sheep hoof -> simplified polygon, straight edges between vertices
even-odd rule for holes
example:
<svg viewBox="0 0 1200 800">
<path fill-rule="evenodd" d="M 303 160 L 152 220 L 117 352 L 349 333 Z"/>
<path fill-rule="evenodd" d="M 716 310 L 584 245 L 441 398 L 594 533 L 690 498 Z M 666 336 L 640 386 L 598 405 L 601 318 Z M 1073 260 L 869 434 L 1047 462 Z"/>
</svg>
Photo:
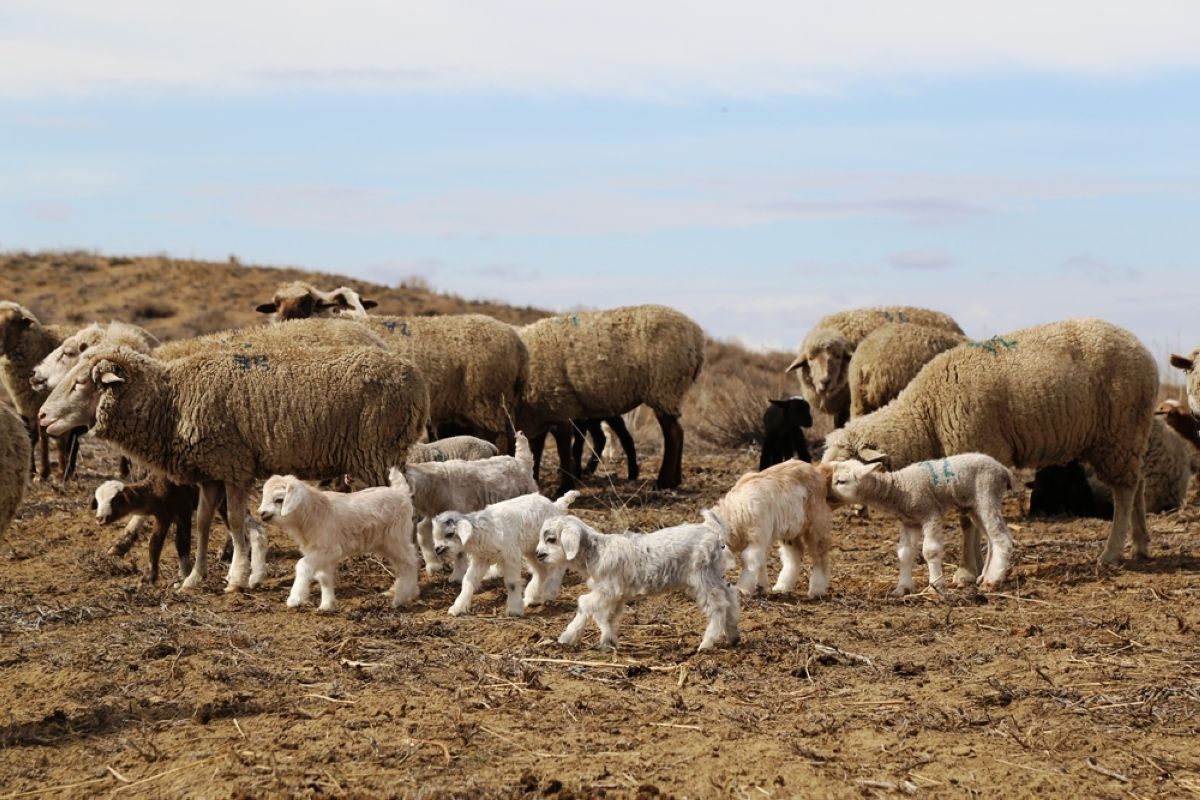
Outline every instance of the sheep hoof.
<svg viewBox="0 0 1200 800">
<path fill-rule="evenodd" d="M 955 587 L 962 588 L 977 582 L 979 578 L 972 572 L 964 568 L 958 568 L 953 577 L 952 582 Z"/>
<path fill-rule="evenodd" d="M 179 591 L 186 591 L 193 590 L 199 587 L 202 580 L 193 573 L 186 578 L 179 586 Z"/>
<path fill-rule="evenodd" d="M 700 653 L 714 648 L 714 643 L 710 641 L 702 641 L 695 652 Z"/>
<path fill-rule="evenodd" d="M 452 606 L 447 612 L 452 616 L 457 617 L 461 616 L 465 614 L 467 609 L 460 607 L 456 606 Z"/>
<path fill-rule="evenodd" d="M 578 638 L 567 633 L 563 633 L 557 640 L 560 645 L 573 646 Z"/>
<path fill-rule="evenodd" d="M 906 586 L 898 586 L 890 593 L 892 597 L 898 597 L 896 598 L 907 596 L 913 592 L 913 588 Z"/>
<path fill-rule="evenodd" d="M 318 606 L 318 613 L 326 614 L 331 613 L 335 610 L 335 606 L 333 604 L 323 605 Z"/>
</svg>

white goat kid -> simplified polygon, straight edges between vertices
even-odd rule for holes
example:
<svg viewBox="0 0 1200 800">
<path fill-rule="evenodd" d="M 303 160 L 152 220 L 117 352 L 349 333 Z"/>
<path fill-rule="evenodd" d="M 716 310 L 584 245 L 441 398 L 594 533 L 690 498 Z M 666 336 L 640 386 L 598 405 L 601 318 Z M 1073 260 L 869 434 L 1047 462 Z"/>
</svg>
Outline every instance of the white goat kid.
<svg viewBox="0 0 1200 800">
<path fill-rule="evenodd" d="M 296 563 L 295 580 L 287 600 L 288 607 L 298 607 L 307 601 L 314 577 L 321 587 L 320 612 L 332 611 L 335 605 L 334 580 L 336 565 L 342 558 L 362 554 L 374 554 L 384 559 L 395 574 L 392 590 L 394 607 L 400 607 L 419 595 L 417 554 L 413 543 L 412 504 L 407 485 L 401 480 L 388 487 L 370 488 L 348 494 L 314 489 L 295 477 L 274 475 L 265 482 L 260 510 L 263 522 L 274 522 L 284 529 L 298 545 L 303 557 Z"/>
<path fill-rule="evenodd" d="M 1014 485 L 1010 471 L 994 458 L 980 453 L 968 453 L 914 464 L 893 473 L 883 472 L 881 463 L 866 464 L 855 460 L 832 462 L 831 493 L 842 501 L 862 504 L 889 512 L 900 518 L 901 532 L 897 551 L 900 562 L 900 576 L 894 595 L 901 596 L 914 591 L 912 573 L 918 536 L 923 536 L 922 552 L 928 566 L 929 586 L 939 591 L 944 587 L 942 517 L 948 510 L 967 514 L 976 530 L 984 530 L 988 540 L 988 551 L 983 569 L 976 582 L 985 590 L 992 590 L 1001 584 L 1007 575 L 1013 549 L 1013 541 L 1002 512 L 1003 497 Z"/>
<path fill-rule="evenodd" d="M 460 553 L 466 555 L 468 564 L 459 595 L 449 610 L 450 615 L 459 616 L 468 612 L 474 595 L 491 567 L 498 567 L 507 591 L 507 612 L 509 616 L 522 616 L 526 607 L 556 599 L 561 586 L 565 565 L 548 565 L 536 559 L 540 529 L 546 520 L 564 515 L 578 495 L 579 491 L 569 491 L 554 502 L 535 492 L 490 505 L 480 511 L 469 513 L 451 511 L 438 514 L 433 521 L 433 542 L 438 558 L 457 559 Z M 532 577 L 523 592 L 522 561 L 529 567 Z"/>
<path fill-rule="evenodd" d="M 704 523 L 689 523 L 649 533 L 600 534 L 575 516 L 566 515 L 543 523 L 536 554 L 539 561 L 553 565 L 564 565 L 586 577 L 589 591 L 578 598 L 577 614 L 559 638 L 559 644 L 575 645 L 589 617 L 595 620 L 601 632 L 600 648 L 616 648 L 619 622 L 626 602 L 636 597 L 678 589 L 688 591 L 708 618 L 708 625 L 697 651 L 711 649 L 723 636 L 732 647 L 739 639 L 738 623 L 740 612 L 738 592 L 725 581 L 728 551 L 723 543 L 727 532 L 724 523 L 712 511 L 704 510 Z"/>
</svg>

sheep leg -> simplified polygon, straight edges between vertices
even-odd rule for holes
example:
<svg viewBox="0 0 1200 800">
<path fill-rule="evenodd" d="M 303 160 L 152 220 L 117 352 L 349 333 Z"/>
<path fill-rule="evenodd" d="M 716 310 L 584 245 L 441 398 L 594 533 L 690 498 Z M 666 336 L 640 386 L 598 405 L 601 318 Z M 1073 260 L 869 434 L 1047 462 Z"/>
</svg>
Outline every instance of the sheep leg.
<svg viewBox="0 0 1200 800">
<path fill-rule="evenodd" d="M 827 538 L 823 548 L 819 538 L 815 547 L 810 547 L 810 556 L 813 563 L 809 581 L 808 599 L 817 599 L 825 597 L 828 593 L 830 581 L 830 568 Z"/>
<path fill-rule="evenodd" d="M 149 540 L 149 572 L 146 578 L 149 583 L 157 583 L 159 575 L 159 564 L 162 550 L 170 523 L 167 517 L 156 517 L 156 526 Z"/>
<path fill-rule="evenodd" d="M 596 419 L 587 420 L 587 430 L 591 438 L 591 453 L 586 467 L 582 474 L 591 475 L 595 473 L 599 465 L 601 456 L 607 444 L 607 439 L 600 420 Z"/>
<path fill-rule="evenodd" d="M 555 425 L 552 429 L 560 464 L 560 483 L 555 496 L 559 496 L 579 486 L 579 477 L 575 462 L 572 457 L 571 447 L 572 443 L 572 425 L 568 422 L 562 422 Z"/>
<path fill-rule="evenodd" d="M 737 583 L 737 589 L 745 597 L 753 597 L 759 588 L 765 589 L 767 583 L 765 565 L 767 554 L 767 548 L 762 545 L 755 543 L 746 547 L 742 552 L 742 570 Z M 755 542 L 760 538 L 754 530 L 748 536 Z"/>
<path fill-rule="evenodd" d="M 448 613 L 453 616 L 461 616 L 469 611 L 474 593 L 476 592 L 489 565 L 485 562 L 471 557 L 469 561 L 469 565 L 463 578 L 460 593 L 450 608 Z"/>
<path fill-rule="evenodd" d="M 588 592 L 578 597 L 576 614 L 558 639 L 559 644 L 571 646 L 576 644 L 588 619 L 596 612 L 600 596 L 593 592 Z"/>
<path fill-rule="evenodd" d="M 178 567 L 180 578 L 185 578 L 190 572 L 192 563 L 191 558 L 191 547 L 192 513 L 191 508 L 177 510 L 175 522 L 175 536 L 174 540 L 178 561 Z"/>
<path fill-rule="evenodd" d="M 940 518 L 924 522 L 921 529 L 923 536 L 922 553 L 927 565 L 929 586 L 939 592 L 943 591 L 945 584 L 943 573 L 943 565 L 944 545 L 942 539 Z"/>
<path fill-rule="evenodd" d="M 506 614 L 511 617 L 524 617 L 523 591 L 525 584 L 521 568 L 521 558 L 506 560 L 502 565 L 504 584 L 507 594 L 507 601 Z"/>
<path fill-rule="evenodd" d="M 988 554 L 983 571 L 978 581 L 981 589 L 985 591 L 992 591 L 1002 584 L 1008 572 L 1013 546 L 1012 537 L 999 508 L 989 504 L 986 508 L 982 509 L 974 521 L 980 527 L 985 531 L 988 538 Z"/>
<path fill-rule="evenodd" d="M 439 574 L 443 568 L 443 564 L 434 547 L 432 529 L 432 518 L 423 516 L 417 524 L 416 537 L 424 564 L 424 573 L 431 576 Z"/>
<path fill-rule="evenodd" d="M 730 601 L 723 575 L 715 574 L 708 576 L 709 580 L 694 588 L 694 599 L 709 621 L 696 652 L 701 652 L 713 648 L 726 631 L 729 612 L 728 605 Z"/>
<path fill-rule="evenodd" d="M 251 588 L 259 586 L 266 575 L 266 558 L 269 547 L 269 540 L 261 526 L 248 513 L 245 518 L 245 525 L 249 533 L 250 555 L 250 567 L 249 584 Z"/>
<path fill-rule="evenodd" d="M 48 480 L 50 472 L 49 455 L 49 436 L 44 429 L 39 427 L 37 433 L 39 463 L 38 476 L 40 480 L 44 481 Z"/>
<path fill-rule="evenodd" d="M 233 538 L 234 550 L 229 570 L 225 589 L 227 593 L 247 588 L 250 563 L 248 541 L 245 525 L 246 508 L 248 492 L 246 486 L 233 482 L 226 482 L 227 517 Z M 322 582 L 323 606 L 325 589 Z"/>
<path fill-rule="evenodd" d="M 530 580 L 526 585 L 523 600 L 523 606 L 527 608 L 544 602 L 547 591 L 551 567 L 536 560 L 526 558 L 524 562 L 529 568 L 531 575 Z"/>
<path fill-rule="evenodd" d="M 140 536 L 148 517 L 138 514 L 131 517 L 125 528 L 123 536 L 109 548 L 108 554 L 121 557 L 125 556 Z"/>
<path fill-rule="evenodd" d="M 658 489 L 671 489 L 676 488 L 682 483 L 682 456 L 684 441 L 684 432 L 677 416 L 663 413 L 655 412 L 662 430 L 664 443 L 663 448 L 663 458 L 657 482 Z"/>
<path fill-rule="evenodd" d="M 308 600 L 314 575 L 313 566 L 307 557 L 302 557 L 297 562 L 295 568 L 295 576 L 293 584 L 286 602 L 287 607 L 294 608 L 303 604 Z"/>
<path fill-rule="evenodd" d="M 1100 565 L 1112 565 L 1119 564 L 1122 558 L 1125 542 L 1131 527 L 1134 508 L 1134 497 L 1136 490 L 1136 484 L 1132 486 L 1112 486 L 1114 507 L 1113 522 L 1108 540 L 1099 560 Z"/>
<path fill-rule="evenodd" d="M 318 609 L 319 612 L 332 612 L 335 608 L 335 563 L 324 562 L 318 565 L 314 565 L 314 575 L 320 587 L 321 599 Z"/>
<path fill-rule="evenodd" d="M 902 524 L 897 549 L 897 554 L 900 567 L 900 576 L 896 587 L 892 594 L 893 596 L 900 597 L 914 592 L 913 571 L 917 539 L 920 534 L 920 527 L 911 525 Z"/>
<path fill-rule="evenodd" d="M 1133 555 L 1135 559 L 1144 559 L 1149 558 L 1149 531 L 1147 525 L 1144 491 L 1144 478 L 1139 478 L 1134 497 L 1134 505 L 1131 518 L 1133 545 Z"/>
<path fill-rule="evenodd" d="M 982 568 L 980 561 L 981 538 L 979 530 L 969 514 L 960 514 L 960 525 L 962 532 L 962 553 L 961 562 L 956 571 L 952 581 L 955 586 L 962 587 L 974 584 L 982 573 Z"/>
<path fill-rule="evenodd" d="M 628 480 L 635 481 L 639 479 L 639 468 L 636 453 L 636 448 L 633 438 L 620 415 L 604 419 L 618 440 L 625 454 L 627 462 L 627 472 Z"/>
<path fill-rule="evenodd" d="M 65 482 L 74 476 L 79 446 L 80 435 L 73 431 L 65 435 L 55 438 L 56 448 L 60 479 Z"/>
<path fill-rule="evenodd" d="M 598 604 L 597 612 L 594 616 L 601 633 L 599 644 L 599 649 L 603 650 L 616 649 L 618 642 L 618 631 L 620 619 L 623 615 L 625 603 L 623 597 L 614 597 Z"/>
<path fill-rule="evenodd" d="M 207 482 L 201 485 L 201 492 L 197 515 L 197 537 L 196 556 L 191 572 L 181 585 L 182 590 L 193 589 L 201 585 L 207 573 L 207 560 L 209 539 L 213 518 L 220 501 L 220 496 L 223 486 L 220 482 Z"/>
<path fill-rule="evenodd" d="M 418 598 L 420 592 L 418 558 L 416 550 L 407 531 L 401 527 L 394 536 L 387 538 L 383 543 L 383 556 L 390 565 L 395 576 L 392 588 L 393 606 L 398 608 Z"/>
<path fill-rule="evenodd" d="M 582 476 L 584 472 L 582 468 L 583 454 L 587 444 L 586 437 L 591 428 L 592 420 L 582 419 L 571 420 L 572 436 L 571 454 L 573 467 L 577 473 Z M 593 448 L 592 452 L 594 457 L 595 452 Z"/>
<path fill-rule="evenodd" d="M 528 442 L 533 458 L 533 469 L 532 471 L 535 482 L 539 480 L 541 462 L 545 444 L 546 436 L 546 432 L 544 431 L 539 434 L 527 437 Z M 515 436 L 512 444 L 515 451 Z"/>
<path fill-rule="evenodd" d="M 779 542 L 779 553 L 782 564 L 782 569 L 771 592 L 780 593 L 792 592 L 798 579 L 802 564 L 803 548 L 792 542 Z"/>
</svg>

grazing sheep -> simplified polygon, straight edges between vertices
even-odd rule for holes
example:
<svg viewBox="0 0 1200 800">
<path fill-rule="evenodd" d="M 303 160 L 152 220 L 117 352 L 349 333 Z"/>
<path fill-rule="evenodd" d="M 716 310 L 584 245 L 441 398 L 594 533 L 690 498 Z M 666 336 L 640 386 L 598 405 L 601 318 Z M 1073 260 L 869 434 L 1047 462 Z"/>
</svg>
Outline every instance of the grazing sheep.
<svg viewBox="0 0 1200 800">
<path fill-rule="evenodd" d="M 983 452 L 1005 464 L 1018 467 L 1063 463 L 1077 458 L 1092 464 L 1099 478 L 1113 488 L 1116 512 L 1110 536 L 1099 561 L 1108 564 L 1120 561 L 1126 536 L 1132 526 L 1135 556 L 1147 557 L 1149 549 L 1141 476 L 1157 389 L 1157 370 L 1151 353 L 1130 332 L 1099 319 L 1078 319 L 1027 328 L 985 341 L 964 343 L 933 358 L 893 402 L 832 432 L 827 438 L 824 462 L 857 459 L 869 462 L 887 459 L 893 469 L 962 452 Z M 970 525 L 964 532 L 970 541 L 956 582 L 977 577 L 978 532 Z"/>
<path fill-rule="evenodd" d="M 571 454 L 571 419 L 613 418 L 644 403 L 654 410 L 664 435 L 663 460 L 656 484 L 660 489 L 677 488 L 682 480 L 683 429 L 679 422 L 684 398 L 697 377 L 704 360 L 704 334 L 695 322 L 676 310 L 658 305 L 641 305 L 546 318 L 519 329 L 529 354 L 529 377 L 518 409 L 517 423 L 535 442 L 534 456 L 540 461 L 542 434 L 552 429 L 563 474 L 558 493 L 574 488 L 578 479 Z"/>
<path fill-rule="evenodd" d="M 509 616 L 522 616 L 525 608 L 557 598 L 565 569 L 562 565 L 548 566 L 536 559 L 539 532 L 546 519 L 565 514 L 580 492 L 570 491 L 554 502 L 535 492 L 488 505 L 484 510 L 467 513 L 448 511 L 438 514 L 433 521 L 433 542 L 437 557 L 456 561 L 465 554 L 468 564 L 459 595 L 448 613 L 457 617 L 468 612 L 474 596 L 490 567 L 498 567 L 507 591 L 507 612 Z M 521 572 L 522 562 L 528 565 L 532 578 L 526 587 Z"/>
<path fill-rule="evenodd" d="M 885 405 L 896 397 L 929 360 L 940 353 L 966 341 L 966 337 L 957 331 L 911 323 L 889 323 L 878 328 L 869 334 L 859 343 L 850 360 L 848 382 L 850 397 L 850 417 L 861 416 Z"/>
<path fill-rule="evenodd" d="M 70 430 L 64 431 L 61 436 L 51 437 L 36 426 L 36 416 L 48 393 L 35 390 L 30 383 L 35 367 L 73 331 L 59 326 L 43 326 L 32 312 L 17 303 L 4 301 L 0 303 L 0 381 L 11 396 L 17 412 L 25 422 L 28 436 L 37 446 L 38 459 L 37 476 L 45 481 L 50 475 L 48 446 L 50 437 L 55 439 L 60 478 L 65 480 L 73 474 L 75 448 L 78 439 Z"/>
<path fill-rule="evenodd" d="M 499 455 L 499 450 L 493 443 L 471 436 L 456 436 L 425 443 L 414 444 L 410 450 L 406 460 L 408 464 L 415 464 L 456 460 L 472 461 L 490 458 Z"/>
<path fill-rule="evenodd" d="M 247 352 L 219 348 L 166 362 L 125 349 L 98 352 L 81 361 L 53 392 L 38 416 L 50 434 L 90 425 L 97 436 L 112 442 L 128 454 L 179 482 L 204 483 L 198 523 L 198 557 L 183 588 L 197 587 L 206 570 L 207 544 L 219 483 L 225 484 L 235 548 L 226 591 L 246 586 L 248 565 L 243 515 L 250 486 L 259 477 L 291 472 L 313 480 L 346 473 L 374 484 L 384 484 L 390 464 L 416 441 L 427 421 L 428 397 L 424 380 L 413 364 L 377 348 L 319 348 L 276 341 L 272 347 L 261 346 Z"/>
<path fill-rule="evenodd" d="M 600 648 L 617 648 L 619 622 L 626 602 L 637 597 L 676 589 L 688 591 L 709 620 L 698 651 L 710 650 L 723 636 L 731 647 L 739 641 L 738 621 L 740 612 L 738 592 L 726 582 L 726 529 L 719 518 L 706 509 L 703 523 L 688 523 L 648 533 L 601 534 L 576 517 L 569 515 L 553 518 L 543 523 L 536 552 L 538 561 L 554 566 L 565 566 L 585 576 L 589 591 L 578 598 L 576 616 L 560 636 L 559 644 L 575 645 L 589 617 L 595 620 L 601 632 Z"/>
<path fill-rule="evenodd" d="M 986 533 L 989 547 L 984 567 L 978 581 L 984 590 L 993 590 L 1002 584 L 1007 574 L 1013 548 L 1012 538 L 1003 516 L 1002 506 L 1005 495 L 1014 487 L 1013 475 L 1002 463 L 982 453 L 965 453 L 936 460 L 917 463 L 892 473 L 882 472 L 883 463 L 865 464 L 856 460 L 831 462 L 830 492 L 843 502 L 864 504 L 892 513 L 900 520 L 901 530 L 897 552 L 900 563 L 900 577 L 893 595 L 902 596 L 914 590 L 912 572 L 918 535 L 923 537 L 922 552 L 928 566 L 929 586 L 939 591 L 944 588 L 943 565 L 942 519 L 946 512 L 955 510 L 969 515 L 973 524 Z"/>
<path fill-rule="evenodd" d="M 23 499 L 26 487 L 31 453 L 31 447 L 26 426 L 19 416 L 5 405 L 0 404 L 0 539 L 14 517 Z"/>
<path fill-rule="evenodd" d="M 35 391 L 47 393 L 52 390 L 90 348 L 113 349 L 124 346 L 143 353 L 148 353 L 161 344 L 157 338 L 141 327 L 118 321 L 113 321 L 107 324 L 93 323 L 68 336 L 35 367 L 30 382 Z"/>
<path fill-rule="evenodd" d="M 348 287 L 343 286 L 328 292 L 324 292 L 303 281 L 279 284 L 272 302 L 261 304 L 255 308 L 259 313 L 270 314 L 275 322 L 313 317 L 340 317 L 354 319 L 365 319 L 368 315 L 366 310 L 378 306 L 374 300 L 363 300 L 359 294 Z"/>
<path fill-rule="evenodd" d="M 412 493 L 414 509 L 420 520 L 417 526 L 417 539 L 424 561 L 426 574 L 435 574 L 441 570 L 442 562 L 434 550 L 432 528 L 434 516 L 446 511 L 472 512 L 480 510 L 493 503 L 537 491 L 539 487 L 533 477 L 533 459 L 527 439 L 519 432 L 516 436 L 516 456 L 497 456 L 481 460 L 410 463 L 404 468 L 404 474 Z M 451 580 L 460 579 L 464 567 L 460 560 L 457 564 Z"/>
<path fill-rule="evenodd" d="M 794 360 L 785 371 L 797 370 L 802 392 L 814 407 L 833 416 L 837 427 L 844 425 L 850 414 L 849 363 L 857 347 L 870 333 L 888 323 L 913 323 L 963 334 L 961 329 L 948 315 L 927 309 L 903 306 L 844 310 L 823 317 L 804 339 Z"/>
<path fill-rule="evenodd" d="M 1172 354 L 1170 358 L 1170 364 L 1184 372 L 1186 376 L 1188 403 L 1194 417 L 1200 418 L 1196 415 L 1200 409 L 1200 370 L 1196 369 L 1197 360 L 1200 360 L 1200 347 L 1196 347 L 1188 357 Z"/>
<path fill-rule="evenodd" d="M 417 556 L 413 544 L 411 496 L 402 476 L 394 477 L 390 487 L 373 487 L 347 494 L 313 489 L 294 475 L 274 475 L 265 482 L 259 512 L 264 522 L 274 522 L 286 531 L 303 553 L 296 565 L 294 583 L 287 599 L 287 607 L 298 607 L 307 601 L 314 576 L 321 587 L 320 612 L 331 612 L 335 606 L 335 571 L 338 561 L 354 555 L 373 554 L 382 558 L 394 574 L 392 607 L 401 607 L 419 596 Z"/>
<path fill-rule="evenodd" d="M 828 555 L 831 541 L 832 515 L 827 501 L 828 475 L 820 469 L 802 461 L 788 460 L 756 473 L 745 473 L 712 509 L 728 526 L 727 548 L 733 553 L 742 555 L 743 567 L 736 587 L 744 596 L 752 596 L 758 588 L 767 589 L 766 560 L 773 544 L 779 544 L 783 568 L 772 591 L 790 593 L 796 584 L 803 554 L 807 550 L 813 563 L 808 586 L 808 598 L 815 599 L 827 595 L 830 575 Z"/>
<path fill-rule="evenodd" d="M 783 400 L 770 399 L 769 404 L 763 415 L 763 442 L 759 465 L 760 471 L 794 457 L 805 462 L 811 462 L 812 458 L 808 446 L 806 437 L 803 429 L 814 425 L 809 403 L 801 397 L 792 397 Z"/>
</svg>

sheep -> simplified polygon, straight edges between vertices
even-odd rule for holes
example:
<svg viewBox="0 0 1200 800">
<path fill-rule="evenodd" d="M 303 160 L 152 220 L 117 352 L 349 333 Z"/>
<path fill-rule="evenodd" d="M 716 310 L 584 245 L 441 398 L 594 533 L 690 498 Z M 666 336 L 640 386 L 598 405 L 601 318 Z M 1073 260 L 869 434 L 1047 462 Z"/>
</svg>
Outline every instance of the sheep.
<svg viewBox="0 0 1200 800">
<path fill-rule="evenodd" d="M 582 312 L 542 319 L 520 329 L 520 335 L 529 352 L 529 377 L 518 408 L 517 425 L 535 441 L 535 459 L 540 461 L 542 434 L 552 429 L 563 474 L 558 494 L 574 487 L 578 479 L 571 455 L 570 419 L 612 418 L 645 403 L 653 409 L 664 434 L 663 460 L 656 484 L 660 489 L 678 488 L 682 481 L 683 429 L 679 422 L 683 400 L 698 375 L 704 360 L 704 335 L 698 324 L 680 312 L 660 305 L 639 305 L 594 312 Z"/>
<path fill-rule="evenodd" d="M 414 444 L 407 455 L 407 464 L 414 464 L 458 460 L 471 461 L 485 459 L 499 455 L 499 450 L 493 443 L 471 436 L 456 436 L 425 443 Z"/>
<path fill-rule="evenodd" d="M 235 546 L 225 591 L 247 587 L 246 539 L 243 518 L 248 491 L 256 478 L 288 473 L 315 479 L 348 473 L 377 485 L 385 483 L 388 467 L 416 441 L 427 420 L 428 396 L 424 378 L 411 363 L 378 348 L 325 348 L 290 345 L 283 339 L 248 350 L 219 348 L 166 362 L 125 349 L 98 352 L 81 361 L 52 393 L 39 414 L 39 422 L 52 434 L 86 425 L 136 459 L 165 472 L 175 482 L 204 483 L 198 523 L 199 537 L 197 558 L 183 588 L 195 588 L 205 575 L 207 542 L 219 484 L 224 482 Z"/>
<path fill-rule="evenodd" d="M 89 348 L 113 349 L 124 346 L 147 354 L 162 343 L 142 327 L 118 321 L 113 321 L 107 324 L 93 323 L 67 337 L 36 366 L 30 379 L 31 385 L 36 392 L 47 392 L 53 389 Z"/>
<path fill-rule="evenodd" d="M 404 469 L 404 475 L 412 492 L 414 509 L 420 520 L 417 526 L 417 539 L 424 562 L 426 574 L 432 575 L 440 572 L 442 563 L 434 548 L 432 529 L 434 516 L 446 511 L 470 512 L 480 510 L 493 503 L 537 491 L 539 487 L 533 477 L 533 458 L 526 437 L 518 431 L 515 456 L 497 456 L 482 460 L 409 463 Z M 456 564 L 451 580 L 460 580 L 464 566 L 460 560 Z"/>
<path fill-rule="evenodd" d="M 987 592 L 1003 584 L 1011 560 L 1013 541 L 1002 512 L 1003 497 L 1015 486 L 1011 472 L 996 459 L 981 453 L 964 453 L 936 460 L 920 462 L 891 473 L 881 471 L 883 464 L 879 462 L 868 464 L 853 460 L 830 463 L 830 493 L 841 501 L 863 504 L 890 512 L 900 520 L 901 530 L 897 552 L 900 563 L 900 577 L 893 596 L 903 596 L 914 591 L 912 572 L 918 535 L 923 536 L 922 552 L 928 566 L 929 586 L 939 592 L 944 588 L 943 565 L 942 518 L 947 511 L 956 510 L 969 516 L 976 527 L 987 533 L 988 553 L 978 584 Z"/>
<path fill-rule="evenodd" d="M 941 352 L 966 341 L 966 337 L 956 331 L 912 323 L 888 323 L 874 330 L 859 343 L 850 359 L 848 380 L 851 418 L 861 416 L 887 404 L 904 388 L 928 361 Z"/>
<path fill-rule="evenodd" d="M 808 596 L 811 600 L 827 595 L 830 575 L 829 550 L 831 541 L 832 515 L 826 499 L 828 475 L 820 469 L 802 461 L 788 460 L 761 471 L 744 474 L 711 510 L 728 526 L 727 546 L 732 553 L 742 555 L 743 567 L 736 588 L 745 596 L 751 596 L 760 588 L 765 590 L 767 583 L 765 564 L 773 544 L 778 544 L 783 568 L 774 587 L 773 592 L 790 592 L 796 584 L 803 554 L 807 550 L 813 563 L 808 586 Z"/>
<path fill-rule="evenodd" d="M 1076 319 L 1023 329 L 981 342 L 967 342 L 935 356 L 891 403 L 832 432 L 826 439 L 825 462 L 853 459 L 868 461 L 888 460 L 892 469 L 963 452 L 980 451 L 1009 466 L 1032 467 L 1081 459 L 1092 465 L 1100 479 L 1113 488 L 1116 512 L 1108 541 L 1099 559 L 1103 565 L 1120 561 L 1126 537 L 1132 526 L 1135 557 L 1147 557 L 1149 549 L 1141 475 L 1157 389 L 1157 371 L 1152 354 L 1130 332 L 1099 319 Z M 978 531 L 969 524 L 963 532 L 970 542 L 955 582 L 973 580 L 978 574 Z"/>
<path fill-rule="evenodd" d="M 370 347 L 382 350 L 388 349 L 382 338 L 357 321 L 317 318 L 288 321 L 268 327 L 249 327 L 226 330 L 200 336 L 167 342 L 151 351 L 154 357 L 161 360 L 171 360 L 220 349 L 239 353 L 252 361 L 257 348 L 272 347 L 277 343 L 286 343 L 292 348 L 311 347 L 332 348 Z"/>
<path fill-rule="evenodd" d="M 1168 426 L 1200 452 L 1200 419 L 1194 416 L 1187 406 L 1182 404 L 1175 400 L 1169 399 L 1161 402 L 1154 413 L 1161 417 L 1167 426 Z M 1197 468 L 1194 463 L 1193 470 Z"/>
<path fill-rule="evenodd" d="M 833 416 L 836 427 L 843 426 L 850 415 L 849 364 L 857 346 L 873 331 L 886 324 L 896 322 L 914 323 L 962 334 L 962 330 L 948 315 L 927 309 L 903 306 L 844 310 L 823 317 L 803 340 L 796 358 L 784 371 L 797 371 L 803 394 L 815 408 Z"/>
<path fill-rule="evenodd" d="M 326 293 L 301 280 L 279 285 L 271 302 L 258 305 L 256 309 L 259 313 L 270 314 L 275 322 L 313 317 L 340 317 L 354 319 L 364 319 L 368 316 L 367 310 L 378 306 L 374 300 L 365 300 L 353 289 L 343 286 Z"/>
<path fill-rule="evenodd" d="M 725 581 L 727 551 L 723 542 L 727 531 L 721 519 L 706 509 L 703 523 L 688 523 L 648 533 L 600 534 L 578 518 L 568 515 L 552 518 L 543 523 L 536 552 L 538 561 L 554 566 L 564 565 L 586 577 L 588 592 L 578 598 L 576 615 L 558 639 L 560 644 L 575 645 L 589 617 L 595 620 L 601 632 L 600 648 L 617 648 L 619 623 L 626 602 L 639 596 L 679 589 L 688 591 L 708 618 L 708 624 L 697 652 L 711 649 L 723 636 L 731 647 L 739 642 L 738 620 L 740 613 L 738 592 Z"/>
<path fill-rule="evenodd" d="M 393 480 L 390 486 L 368 488 L 348 494 L 313 489 L 294 475 L 274 475 L 265 482 L 259 512 L 264 522 L 274 522 L 284 529 L 298 545 L 302 554 L 296 565 L 294 582 L 286 602 L 289 608 L 298 607 L 307 601 L 314 577 L 319 582 L 321 593 L 319 612 L 332 612 L 335 606 L 335 572 L 337 563 L 346 557 L 363 554 L 374 554 L 384 559 L 395 576 L 391 591 L 393 607 L 401 607 L 419 596 L 417 557 L 412 539 L 412 509 L 411 496 L 402 476 Z"/>
<path fill-rule="evenodd" d="M 1198 412 L 1200 408 L 1200 370 L 1196 369 L 1197 360 L 1200 360 L 1200 347 L 1196 347 L 1189 356 L 1172 354 L 1169 359 L 1171 365 L 1183 371 L 1186 376 L 1187 394 L 1188 404 L 1194 417 L 1200 419 Z"/>
<path fill-rule="evenodd" d="M 0 305 L 0 380 L 12 398 L 17 412 L 25 422 L 28 436 L 37 446 L 38 459 L 37 474 L 40 479 L 47 480 L 50 473 L 48 448 L 49 438 L 35 423 L 38 410 L 47 397 L 47 392 L 35 390 L 30 382 L 35 367 L 73 331 L 59 326 L 43 326 L 29 309 L 10 301 L 2 301 Z M 55 438 L 60 478 L 66 481 L 73 473 L 77 437 L 69 430 Z"/>
<path fill-rule="evenodd" d="M 23 499 L 26 488 L 31 449 L 27 428 L 23 420 L 6 405 L 0 403 L 0 540 L 14 517 Z"/>
<path fill-rule="evenodd" d="M 565 568 L 561 565 L 547 566 L 536 558 L 539 532 L 546 519 L 566 514 L 571 504 L 579 495 L 579 491 L 570 491 L 554 502 L 535 492 L 488 505 L 484 510 L 467 513 L 448 511 L 438 514 L 433 521 L 433 541 L 437 557 L 456 561 L 465 554 L 469 565 L 463 578 L 460 592 L 448 613 L 453 616 L 461 616 L 469 611 L 473 597 L 490 568 L 498 567 L 507 591 L 507 615 L 517 617 L 523 616 L 525 609 L 533 605 L 551 601 L 558 596 Z M 522 561 L 529 567 L 532 577 L 526 587 L 522 575 Z"/>
<path fill-rule="evenodd" d="M 807 463 L 812 460 L 803 428 L 813 426 L 810 404 L 799 396 L 785 399 L 770 399 L 767 409 L 763 412 L 763 441 L 759 464 L 760 471 L 794 457 Z"/>
</svg>

